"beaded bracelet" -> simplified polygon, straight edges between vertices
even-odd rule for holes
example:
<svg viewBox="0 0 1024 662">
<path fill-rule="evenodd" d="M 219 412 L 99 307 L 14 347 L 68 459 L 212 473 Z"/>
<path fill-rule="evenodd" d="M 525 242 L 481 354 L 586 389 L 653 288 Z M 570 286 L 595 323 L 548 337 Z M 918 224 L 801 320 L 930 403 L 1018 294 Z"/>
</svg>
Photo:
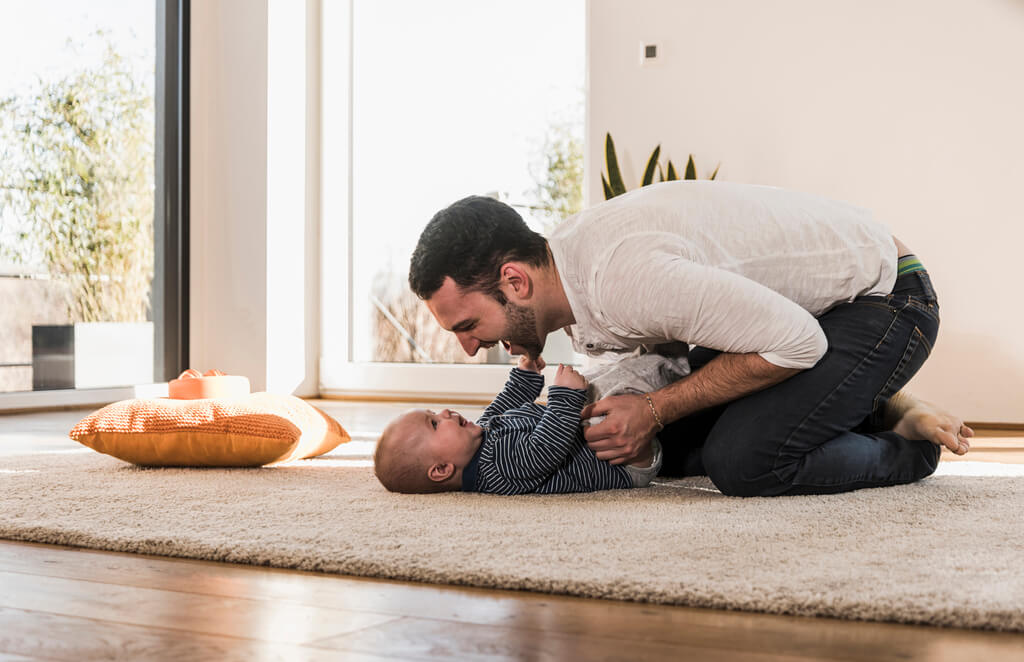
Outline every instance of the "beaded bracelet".
<svg viewBox="0 0 1024 662">
<path fill-rule="evenodd" d="M 659 427 L 659 431 L 664 429 L 664 425 L 654 405 L 649 393 L 645 393 L 644 396 L 648 404 L 654 418 Z"/>
</svg>

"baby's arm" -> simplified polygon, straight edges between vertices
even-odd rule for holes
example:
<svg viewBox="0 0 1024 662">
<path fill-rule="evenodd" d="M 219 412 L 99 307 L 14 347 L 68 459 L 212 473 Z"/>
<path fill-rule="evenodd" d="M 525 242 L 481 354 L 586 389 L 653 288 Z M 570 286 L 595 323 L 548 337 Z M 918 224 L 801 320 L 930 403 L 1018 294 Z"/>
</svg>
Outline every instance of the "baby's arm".
<svg viewBox="0 0 1024 662">
<path fill-rule="evenodd" d="M 548 394 L 548 405 L 537 426 L 532 430 L 514 438 L 505 450 L 506 462 L 499 461 L 503 473 L 516 480 L 528 480 L 548 477 L 560 467 L 577 444 L 577 436 L 580 425 L 580 412 L 585 402 L 587 392 L 566 387 L 550 386 Z"/>
<path fill-rule="evenodd" d="M 509 378 L 501 392 L 496 396 L 494 400 L 484 411 L 477 423 L 484 426 L 492 417 L 502 414 L 510 409 L 534 402 L 539 396 L 544 384 L 544 378 L 538 371 L 544 367 L 543 361 L 539 358 L 536 363 L 521 356 L 519 366 L 511 370 Z"/>
<path fill-rule="evenodd" d="M 538 424 L 533 430 L 514 439 L 508 450 L 511 460 L 504 468 L 512 479 L 533 479 L 547 477 L 563 464 L 567 456 L 576 445 L 580 424 L 580 412 L 586 401 L 586 380 L 569 366 L 560 366 L 554 381 L 548 392 L 548 405 Z"/>
</svg>

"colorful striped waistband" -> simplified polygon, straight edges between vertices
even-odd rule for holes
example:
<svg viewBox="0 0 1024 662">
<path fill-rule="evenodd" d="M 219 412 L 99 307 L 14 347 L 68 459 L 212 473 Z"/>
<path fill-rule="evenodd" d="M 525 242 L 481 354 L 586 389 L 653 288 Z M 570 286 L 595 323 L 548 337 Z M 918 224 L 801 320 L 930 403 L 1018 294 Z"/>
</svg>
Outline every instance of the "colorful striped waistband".
<svg viewBox="0 0 1024 662">
<path fill-rule="evenodd" d="M 920 260 L 915 255 L 911 254 L 898 259 L 898 271 L 897 276 L 901 276 L 918 271 L 926 271 Z"/>
</svg>

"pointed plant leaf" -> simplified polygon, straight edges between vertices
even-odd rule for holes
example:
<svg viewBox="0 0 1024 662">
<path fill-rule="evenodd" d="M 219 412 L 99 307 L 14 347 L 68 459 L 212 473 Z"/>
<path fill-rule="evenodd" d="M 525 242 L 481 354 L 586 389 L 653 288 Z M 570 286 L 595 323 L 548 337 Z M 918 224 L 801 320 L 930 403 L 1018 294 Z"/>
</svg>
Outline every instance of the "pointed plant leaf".
<svg viewBox="0 0 1024 662">
<path fill-rule="evenodd" d="M 709 178 L 709 180 L 715 180 L 716 177 L 719 171 L 720 167 L 721 164 L 719 163 Z"/>
<path fill-rule="evenodd" d="M 694 162 L 692 154 L 689 157 L 685 172 L 684 178 L 687 180 L 696 180 L 696 171 Z"/>
<path fill-rule="evenodd" d="M 678 175 L 671 161 L 669 159 L 667 169 L 667 181 L 673 181 L 678 180 Z"/>
<path fill-rule="evenodd" d="M 608 170 L 608 183 L 614 195 L 620 195 L 626 192 L 626 189 L 622 179 L 615 151 L 614 143 L 609 133 L 606 133 L 606 163 Z"/>
<path fill-rule="evenodd" d="M 606 200 L 613 198 L 615 195 L 608 183 L 603 173 L 602 172 L 601 178 L 605 199 Z"/>
<path fill-rule="evenodd" d="M 660 182 L 665 181 L 664 179 L 664 175 L 663 170 L 660 164 L 657 165 L 658 181 Z"/>
<path fill-rule="evenodd" d="M 652 153 L 645 168 L 641 186 L 646 186 L 652 183 L 655 169 L 658 165 L 658 159 L 660 152 L 660 145 L 658 144 Z"/>
</svg>

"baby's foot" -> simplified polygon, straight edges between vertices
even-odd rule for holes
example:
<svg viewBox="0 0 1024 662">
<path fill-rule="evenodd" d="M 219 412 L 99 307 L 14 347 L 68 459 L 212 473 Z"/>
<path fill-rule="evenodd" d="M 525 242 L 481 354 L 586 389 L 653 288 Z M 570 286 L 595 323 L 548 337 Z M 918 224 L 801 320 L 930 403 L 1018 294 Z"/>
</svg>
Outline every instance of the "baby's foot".
<svg viewBox="0 0 1024 662">
<path fill-rule="evenodd" d="M 942 410 L 932 403 L 920 400 L 908 394 L 904 394 L 900 409 L 901 415 L 892 430 L 907 439 L 926 439 L 939 446 L 944 446 L 957 455 L 965 455 L 970 449 L 970 439 L 975 433 L 970 427 L 966 426 L 960 418 Z"/>
</svg>

